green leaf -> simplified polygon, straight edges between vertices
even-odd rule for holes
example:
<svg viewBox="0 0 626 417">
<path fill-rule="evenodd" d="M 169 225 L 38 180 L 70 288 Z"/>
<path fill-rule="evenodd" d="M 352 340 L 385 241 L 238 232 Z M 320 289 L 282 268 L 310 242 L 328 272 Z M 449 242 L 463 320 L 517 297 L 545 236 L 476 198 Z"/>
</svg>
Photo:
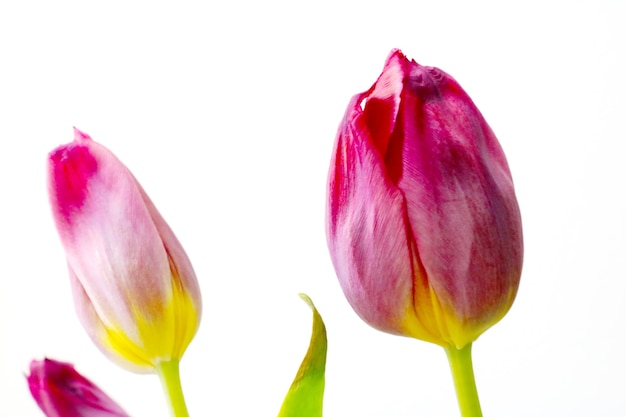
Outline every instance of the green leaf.
<svg viewBox="0 0 626 417">
<path fill-rule="evenodd" d="M 321 417 L 325 382 L 325 369 L 327 350 L 327 339 L 325 326 L 323 321 L 310 298 L 304 294 L 298 294 L 313 310 L 313 320 L 312 333 L 309 348 L 294 379 L 281 408 L 278 417 Z"/>
</svg>

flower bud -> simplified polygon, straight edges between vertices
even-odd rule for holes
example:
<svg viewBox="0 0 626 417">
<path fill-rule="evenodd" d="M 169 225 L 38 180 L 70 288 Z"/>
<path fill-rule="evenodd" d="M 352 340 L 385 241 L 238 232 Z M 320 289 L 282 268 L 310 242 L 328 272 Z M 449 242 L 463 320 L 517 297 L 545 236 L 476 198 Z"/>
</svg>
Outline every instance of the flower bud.
<svg viewBox="0 0 626 417">
<path fill-rule="evenodd" d="M 407 59 L 399 50 L 394 50 L 388 58 L 381 75 L 369 90 L 353 97 L 338 130 L 329 173 L 327 195 L 327 239 L 332 260 L 341 286 L 351 306 L 364 321 L 382 331 L 418 338 L 444 346 L 462 348 L 502 318 L 513 304 L 521 274 L 523 248 L 521 219 L 507 160 L 494 134 L 470 98 L 454 79 L 437 68 L 425 67 Z"/>
<path fill-rule="evenodd" d="M 33 360 L 30 365 L 30 374 L 26 377 L 31 394 L 41 409 L 47 417 L 128 417 L 127 413 L 92 382 L 77 372 L 71 364 L 56 361 L 49 359 L 39 360 Z"/>
<path fill-rule="evenodd" d="M 133 175 L 110 151 L 76 129 L 74 141 L 51 152 L 48 161 L 48 187 L 53 216 L 66 254 L 73 296 L 78 317 L 91 338 L 104 353 L 125 368 L 139 372 L 151 372 L 158 363 L 180 359 L 197 331 L 201 313 L 201 297 L 198 283 L 191 264 L 182 246 Z"/>
</svg>

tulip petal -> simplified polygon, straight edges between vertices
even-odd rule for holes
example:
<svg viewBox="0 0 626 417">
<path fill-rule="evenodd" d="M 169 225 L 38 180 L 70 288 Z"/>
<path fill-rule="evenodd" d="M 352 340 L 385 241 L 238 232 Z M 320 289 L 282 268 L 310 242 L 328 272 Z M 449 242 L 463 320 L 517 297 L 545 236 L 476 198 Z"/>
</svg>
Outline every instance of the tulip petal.
<svg viewBox="0 0 626 417">
<path fill-rule="evenodd" d="M 451 338 L 458 347 L 471 341 L 505 314 L 512 302 L 519 282 L 521 261 L 521 224 L 510 173 L 504 154 L 495 136 L 469 97 L 451 77 L 440 70 L 415 64 L 405 71 L 409 87 L 405 88 L 399 110 L 398 124 L 393 136 L 410 137 L 414 140 L 390 140 L 402 145 L 398 157 L 387 161 L 401 166 L 401 175 L 397 183 L 407 200 L 409 220 L 415 237 L 418 251 L 425 264 L 425 271 L 430 283 L 446 310 L 457 317 L 451 329 Z M 417 131 L 415 119 L 421 120 Z"/>
<path fill-rule="evenodd" d="M 111 357 L 133 370 L 148 370 L 161 360 L 180 359 L 197 330 L 201 311 L 200 291 L 193 268 L 180 243 L 132 174 L 108 149 L 92 140 L 88 135 L 76 130 L 74 141 L 53 151 L 49 158 L 49 194 L 54 217 L 67 256 L 76 308 L 82 323 L 95 343 Z"/>
<path fill-rule="evenodd" d="M 125 411 L 98 387 L 89 380 L 77 372 L 71 364 L 56 361 L 49 359 L 40 360 L 33 360 L 30 365 L 30 373 L 27 377 L 30 392 L 43 412 L 49 417 L 128 417 Z"/>
<path fill-rule="evenodd" d="M 382 330 L 394 333 L 401 333 L 401 325 L 405 312 L 405 305 L 411 300 L 411 282 L 399 278 L 412 273 L 407 242 L 404 238 L 406 227 L 402 213 L 404 202 L 401 194 L 388 185 L 381 167 L 380 158 L 369 137 L 359 104 L 361 96 L 355 96 L 348 108 L 343 129 L 339 132 L 331 167 L 331 177 L 329 181 L 329 212 L 328 230 L 330 251 L 340 284 L 354 309 L 365 321 Z M 382 274 L 389 276 L 388 280 L 376 279 Z"/>
<path fill-rule="evenodd" d="M 168 298 L 169 289 L 164 284 L 168 282 L 169 268 L 166 255 L 158 234 L 132 176 L 113 154 L 92 140 L 85 138 L 59 148 L 50 157 L 52 170 L 50 192 L 53 208 L 58 208 L 56 219 L 69 262 L 85 288 L 101 317 L 115 317 L 122 327 L 131 327 L 128 318 L 132 316 L 131 309 L 135 306 L 146 314 L 158 314 L 159 308 L 153 301 Z M 65 213 L 65 217 L 58 216 L 59 212 Z"/>
<path fill-rule="evenodd" d="M 279 413 L 278 417 L 321 417 L 322 413 L 325 382 L 325 369 L 327 349 L 327 341 L 325 325 L 322 319 L 310 298 L 304 294 L 300 294 L 301 298 L 308 304 L 313 311 L 313 326 L 309 347 L 293 382 L 285 398 Z"/>
<path fill-rule="evenodd" d="M 337 138 L 329 182 L 329 198 L 327 230 L 330 251 L 339 281 L 350 304 L 362 319 L 377 329 L 394 334 L 402 334 L 433 342 L 440 340 L 441 322 L 436 318 L 443 314 L 437 298 L 430 289 L 417 252 L 409 222 L 405 197 L 389 178 L 385 171 L 383 158 L 369 133 L 367 122 L 360 105 L 363 95 L 358 95 L 353 98 Z M 419 309 L 414 309 L 414 300 L 417 296 L 421 300 Z"/>
</svg>

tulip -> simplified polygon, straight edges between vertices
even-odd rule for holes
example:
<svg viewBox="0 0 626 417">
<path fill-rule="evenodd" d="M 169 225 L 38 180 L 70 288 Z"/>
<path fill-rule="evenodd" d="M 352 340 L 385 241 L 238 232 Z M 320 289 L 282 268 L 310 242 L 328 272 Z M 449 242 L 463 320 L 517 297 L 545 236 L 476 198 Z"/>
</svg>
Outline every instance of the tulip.
<svg viewBox="0 0 626 417">
<path fill-rule="evenodd" d="M 421 66 L 396 50 L 390 55 L 379 79 L 368 91 L 354 96 L 339 127 L 329 175 L 327 210 L 327 233 L 329 249 L 342 289 L 353 308 L 367 323 L 383 331 L 409 336 L 447 346 L 461 348 L 474 340 L 508 311 L 517 291 L 522 265 L 522 233 L 520 215 L 507 162 L 497 139 L 469 97 L 454 79 L 439 69 Z"/>
<path fill-rule="evenodd" d="M 71 364 L 48 359 L 42 360 L 33 360 L 30 365 L 30 373 L 27 377 L 30 392 L 45 415 L 49 417 L 128 417 L 127 413 L 98 387 L 88 379 L 77 372 Z"/>
<path fill-rule="evenodd" d="M 327 240 L 334 267 L 345 296 L 355 311 L 365 322 L 382 331 L 412 337 L 441 345 L 451 354 L 469 354 L 471 343 L 506 314 L 514 300 L 521 275 L 523 246 L 521 220 L 510 171 L 504 153 L 494 134 L 471 99 L 453 78 L 437 68 L 421 66 L 395 49 L 388 58 L 382 73 L 370 89 L 353 97 L 338 130 L 329 173 L 327 196 Z"/>
<path fill-rule="evenodd" d="M 198 283 L 191 264 L 183 248 L 161 215 L 130 171 L 107 149 L 76 129 L 74 142 L 59 147 L 50 153 L 48 163 L 48 187 L 53 216 L 66 254 L 72 291 L 78 317 L 92 340 L 110 358 L 127 369 L 139 372 L 178 373 L 178 362 L 197 331 L 201 312 L 201 297 Z"/>
</svg>

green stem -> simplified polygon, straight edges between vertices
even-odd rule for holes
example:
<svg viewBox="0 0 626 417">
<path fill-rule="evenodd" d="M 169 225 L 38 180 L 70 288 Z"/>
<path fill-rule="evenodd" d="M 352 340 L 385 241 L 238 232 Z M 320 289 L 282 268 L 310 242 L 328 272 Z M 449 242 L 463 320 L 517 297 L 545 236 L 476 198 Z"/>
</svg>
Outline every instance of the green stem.
<svg viewBox="0 0 626 417">
<path fill-rule="evenodd" d="M 179 360 L 170 360 L 172 361 L 158 363 L 156 367 L 156 371 L 160 379 L 169 405 L 170 413 L 172 417 L 189 417 L 181 385 L 179 373 Z"/>
<path fill-rule="evenodd" d="M 471 343 L 460 349 L 453 346 L 445 348 L 449 363 L 456 391 L 458 402 L 462 417 L 482 417 L 482 413 L 475 382 L 471 354 L 471 347 Z"/>
</svg>

